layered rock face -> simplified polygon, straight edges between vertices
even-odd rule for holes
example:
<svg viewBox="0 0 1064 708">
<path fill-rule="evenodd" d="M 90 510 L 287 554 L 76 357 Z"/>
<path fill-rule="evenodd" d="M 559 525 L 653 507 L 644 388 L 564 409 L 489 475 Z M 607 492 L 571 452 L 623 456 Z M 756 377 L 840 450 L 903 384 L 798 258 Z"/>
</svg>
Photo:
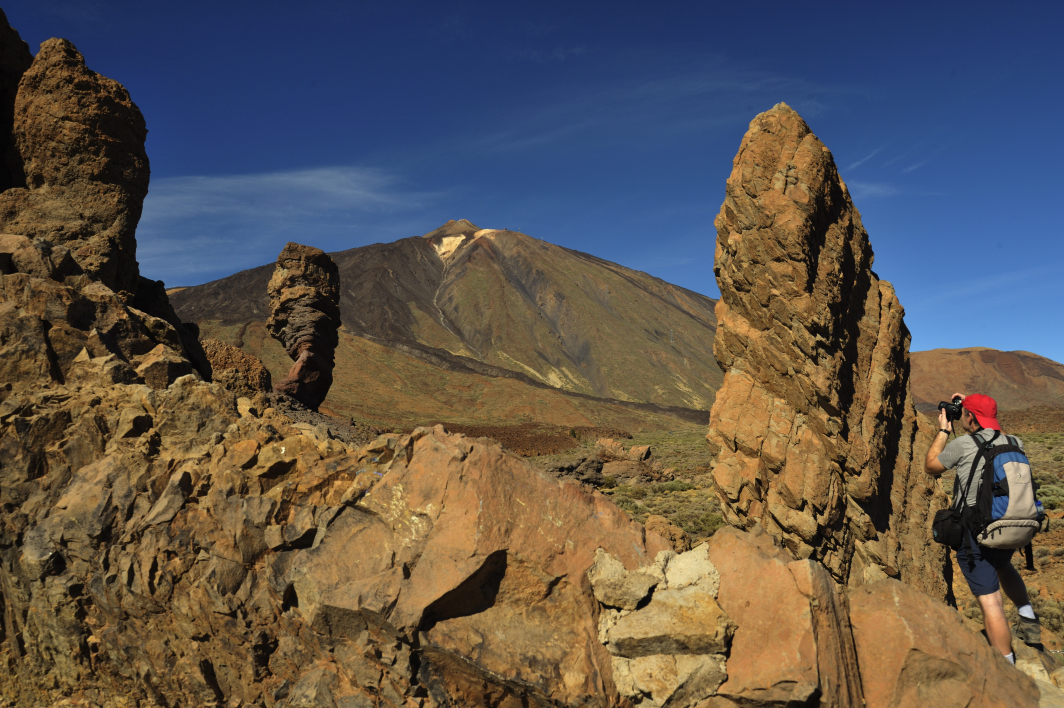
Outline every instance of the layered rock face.
<svg viewBox="0 0 1064 708">
<path fill-rule="evenodd" d="M 147 132 L 142 114 L 121 85 L 88 69 L 81 54 L 67 40 L 53 39 L 44 42 L 32 63 L 22 74 L 10 113 L 15 155 L 7 154 L 8 187 L 0 196 L 0 232 L 23 234 L 31 239 L 44 238 L 53 245 L 66 247 L 83 270 L 115 292 L 132 294 L 137 290 L 139 274 L 136 259 L 135 230 L 147 192 L 150 169 L 144 145 Z M 0 103 L 7 121 L 9 83 L 23 60 L 14 30 L 2 34 L 4 66 L 0 70 Z"/>
<path fill-rule="evenodd" d="M 923 468 L 922 456 L 931 439 L 920 430 L 909 385 L 908 334 L 894 290 L 871 270 L 873 255 L 868 237 L 830 154 L 796 112 L 783 103 L 754 118 L 738 152 L 718 218 L 715 271 L 722 296 L 716 310 L 719 325 L 713 351 L 726 375 L 712 410 L 707 439 L 719 455 L 714 477 L 726 519 L 738 527 L 764 526 L 796 557 L 821 560 L 837 581 L 856 585 L 891 575 L 938 598 L 947 593 L 943 577 L 946 553 L 930 539 L 930 518 L 945 500 Z"/>
<path fill-rule="evenodd" d="M 337 331 L 340 325 L 338 269 L 329 256 L 319 249 L 289 242 L 279 255 L 276 268 L 268 286 L 271 313 L 266 325 L 270 334 L 282 344 L 295 363 L 286 378 L 274 385 L 275 390 L 288 394 L 315 411 L 325 399 L 333 381 L 334 354 L 338 341 Z"/>
</svg>

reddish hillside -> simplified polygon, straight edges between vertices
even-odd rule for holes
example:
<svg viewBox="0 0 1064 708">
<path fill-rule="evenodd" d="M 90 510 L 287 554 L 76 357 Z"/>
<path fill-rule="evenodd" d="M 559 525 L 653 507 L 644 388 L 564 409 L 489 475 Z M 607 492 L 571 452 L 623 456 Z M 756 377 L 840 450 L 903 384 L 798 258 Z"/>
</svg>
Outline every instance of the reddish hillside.
<svg viewBox="0 0 1064 708">
<path fill-rule="evenodd" d="M 911 385 L 919 409 L 930 410 L 937 408 L 937 403 L 956 391 L 967 393 L 980 392 L 995 397 L 1001 410 L 1017 410 L 1040 406 L 1055 408 L 1064 407 L 1064 365 L 1033 353 L 1022 351 L 1005 352 L 986 348 L 968 348 L 956 350 L 942 349 L 911 353 Z"/>
</svg>

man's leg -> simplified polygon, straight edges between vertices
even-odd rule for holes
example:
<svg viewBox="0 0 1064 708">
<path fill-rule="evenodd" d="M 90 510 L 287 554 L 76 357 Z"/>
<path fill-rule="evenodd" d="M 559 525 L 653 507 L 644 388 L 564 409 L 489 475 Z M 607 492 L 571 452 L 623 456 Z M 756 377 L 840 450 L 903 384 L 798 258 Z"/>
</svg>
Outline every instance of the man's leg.
<svg viewBox="0 0 1064 708">
<path fill-rule="evenodd" d="M 990 645 L 1005 656 L 1012 654 L 1011 637 L 1011 632 L 1004 612 L 1003 601 L 1000 591 L 996 591 L 990 594 L 977 596 L 984 618 L 984 625 Z"/>
<path fill-rule="evenodd" d="M 1022 607 L 1030 603 L 1026 587 L 1019 573 L 1011 563 L 1006 563 L 996 570 L 999 580 L 1001 589 L 1008 598 L 1018 607 Z"/>
<path fill-rule="evenodd" d="M 1016 606 L 1019 614 L 1015 627 L 1015 636 L 1027 645 L 1039 647 L 1042 645 L 1040 623 L 1031 606 L 1029 596 L 1022 578 L 1019 573 L 1011 563 L 1006 563 L 997 569 L 998 578 L 1002 590 Z"/>
</svg>

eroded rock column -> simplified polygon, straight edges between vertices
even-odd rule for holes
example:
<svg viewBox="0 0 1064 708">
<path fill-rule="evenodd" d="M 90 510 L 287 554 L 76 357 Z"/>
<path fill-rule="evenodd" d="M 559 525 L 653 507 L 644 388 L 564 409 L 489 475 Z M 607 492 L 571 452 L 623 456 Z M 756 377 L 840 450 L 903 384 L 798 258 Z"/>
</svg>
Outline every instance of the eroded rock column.
<svg viewBox="0 0 1064 708">
<path fill-rule="evenodd" d="M 715 272 L 722 296 L 715 310 L 719 324 L 713 352 L 726 375 L 712 410 L 707 439 L 719 455 L 714 477 L 724 515 L 739 528 L 760 525 L 781 540 L 794 557 L 819 559 L 839 582 L 857 585 L 892 575 L 939 598 L 945 596 L 944 551 L 930 540 L 930 517 L 943 503 L 943 495 L 923 469 L 922 455 L 930 441 L 929 431 L 920 429 L 909 385 L 909 335 L 894 288 L 872 272 L 873 253 L 865 230 L 829 151 L 794 110 L 782 103 L 753 120 L 735 159 L 717 224 Z"/>
<path fill-rule="evenodd" d="M 337 331 L 340 325 L 339 302 L 339 276 L 337 266 L 321 249 L 289 242 L 279 255 L 275 271 L 268 286 L 272 312 L 266 326 L 270 334 L 282 344 L 295 363 L 285 379 L 275 384 L 274 390 L 288 394 L 314 411 L 324 400 L 333 381 L 334 353 L 338 343 Z"/>
<path fill-rule="evenodd" d="M 48 39 L 21 77 L 13 107 L 12 130 L 15 152 L 4 156 L 10 176 L 8 187 L 0 196 L 0 232 L 23 235 L 31 239 L 42 238 L 53 245 L 69 248 L 74 259 L 85 272 L 118 293 L 135 293 L 138 283 L 135 231 L 148 188 L 150 169 L 144 145 L 147 133 L 143 116 L 120 83 L 91 71 L 74 45 L 63 39 Z M 4 55 L 17 49 L 17 33 L 4 37 Z M 10 78 L 5 75 L 1 93 L 8 93 Z"/>
</svg>

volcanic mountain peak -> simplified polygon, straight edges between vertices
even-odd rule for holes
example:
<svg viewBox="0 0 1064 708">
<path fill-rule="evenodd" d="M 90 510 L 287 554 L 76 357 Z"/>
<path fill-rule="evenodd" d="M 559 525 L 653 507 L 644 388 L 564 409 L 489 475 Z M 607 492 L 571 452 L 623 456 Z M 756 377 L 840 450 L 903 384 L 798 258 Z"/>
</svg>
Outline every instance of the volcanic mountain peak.
<svg viewBox="0 0 1064 708">
<path fill-rule="evenodd" d="M 424 235 L 423 238 L 429 241 L 433 246 L 438 256 L 446 263 L 450 260 L 462 246 L 472 243 L 484 236 L 492 236 L 500 232 L 496 229 L 483 229 L 464 219 L 451 220 L 442 226 Z"/>
<path fill-rule="evenodd" d="M 467 220 L 453 220 L 422 236 L 330 254 L 339 268 L 342 287 L 340 307 L 345 331 L 464 370 L 470 368 L 493 375 L 517 375 L 539 383 L 591 396 L 702 410 L 708 410 L 722 375 L 711 354 L 715 301 L 643 273 L 507 229 L 483 229 Z M 238 324 L 264 320 L 269 308 L 262 302 L 270 270 L 259 268 L 173 294 L 175 306 L 188 321 Z"/>
</svg>

